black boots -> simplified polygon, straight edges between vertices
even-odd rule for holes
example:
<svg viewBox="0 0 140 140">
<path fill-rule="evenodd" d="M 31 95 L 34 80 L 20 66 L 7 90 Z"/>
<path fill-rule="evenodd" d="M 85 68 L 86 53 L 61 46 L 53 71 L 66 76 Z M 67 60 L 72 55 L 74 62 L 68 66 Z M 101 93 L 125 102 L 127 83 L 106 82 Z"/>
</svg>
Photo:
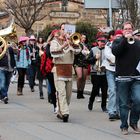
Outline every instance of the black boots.
<svg viewBox="0 0 140 140">
<path fill-rule="evenodd" d="M 83 95 L 83 91 L 78 90 L 77 93 L 77 99 L 84 99 L 85 97 Z"/>
</svg>

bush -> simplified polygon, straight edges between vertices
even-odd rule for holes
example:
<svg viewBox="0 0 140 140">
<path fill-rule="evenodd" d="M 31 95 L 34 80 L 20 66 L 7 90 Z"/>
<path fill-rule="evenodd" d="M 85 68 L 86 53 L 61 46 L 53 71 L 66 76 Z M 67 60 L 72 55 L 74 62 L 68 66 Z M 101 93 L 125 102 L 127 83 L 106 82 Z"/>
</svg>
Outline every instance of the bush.
<svg viewBox="0 0 140 140">
<path fill-rule="evenodd" d="M 98 31 L 96 27 L 95 29 L 95 26 L 88 22 L 77 22 L 76 25 L 76 32 L 82 33 L 86 35 L 88 40 L 88 46 L 92 46 L 92 43 L 97 39 L 95 38 Z"/>
</svg>

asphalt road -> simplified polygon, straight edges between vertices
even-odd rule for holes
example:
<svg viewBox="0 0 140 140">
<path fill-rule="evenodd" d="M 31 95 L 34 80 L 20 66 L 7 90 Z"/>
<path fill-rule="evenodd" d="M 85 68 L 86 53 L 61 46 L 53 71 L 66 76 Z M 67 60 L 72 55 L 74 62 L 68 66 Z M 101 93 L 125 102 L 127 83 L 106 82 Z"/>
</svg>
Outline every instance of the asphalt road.
<svg viewBox="0 0 140 140">
<path fill-rule="evenodd" d="M 55 116 L 57 115 L 53 113 L 53 107 L 47 100 L 47 92 L 44 87 L 44 93 L 45 99 L 43 100 L 39 99 L 38 87 L 35 87 L 35 91 L 33 94 L 30 90 L 28 85 L 25 85 L 24 90 L 24 96 L 16 96 L 16 90 L 17 84 L 15 83 L 10 85 L 9 96 L 9 103 L 7 104 L 0 103 L 0 140 L 140 140 L 140 135 L 135 135 L 130 127 L 129 131 L 129 135 L 126 136 L 122 135 L 119 128 L 120 122 L 119 120 L 113 122 L 109 122 L 107 113 L 103 113 L 100 107 L 100 103 L 95 101 L 93 111 L 88 111 L 87 107 L 89 95 L 85 95 L 85 99 L 79 99 L 81 100 L 76 99 L 76 94 L 73 92 L 70 107 L 70 117 L 68 123 L 64 123 Z M 90 91 L 90 84 L 85 87 Z M 75 87 L 75 85 L 72 86 Z"/>
</svg>

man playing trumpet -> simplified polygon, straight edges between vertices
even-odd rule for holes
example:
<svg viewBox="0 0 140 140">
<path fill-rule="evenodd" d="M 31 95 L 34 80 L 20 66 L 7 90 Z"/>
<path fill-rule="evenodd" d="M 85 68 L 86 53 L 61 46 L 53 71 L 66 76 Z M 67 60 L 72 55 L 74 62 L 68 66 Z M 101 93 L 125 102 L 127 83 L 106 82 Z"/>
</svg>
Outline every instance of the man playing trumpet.
<svg viewBox="0 0 140 140">
<path fill-rule="evenodd" d="M 50 46 L 50 51 L 54 61 L 56 72 L 56 77 L 55 81 L 57 93 L 57 105 L 58 109 L 57 113 L 57 117 L 63 120 L 63 122 L 68 122 L 69 116 L 69 107 L 72 91 L 72 73 L 73 69 L 74 53 L 73 49 L 69 49 L 71 46 L 72 48 L 71 44 L 66 38 L 64 31 L 64 24 L 61 25 L 61 30 L 56 31 L 54 35 L 54 39 L 51 41 Z M 66 50 L 68 49 L 69 51 Z"/>
</svg>

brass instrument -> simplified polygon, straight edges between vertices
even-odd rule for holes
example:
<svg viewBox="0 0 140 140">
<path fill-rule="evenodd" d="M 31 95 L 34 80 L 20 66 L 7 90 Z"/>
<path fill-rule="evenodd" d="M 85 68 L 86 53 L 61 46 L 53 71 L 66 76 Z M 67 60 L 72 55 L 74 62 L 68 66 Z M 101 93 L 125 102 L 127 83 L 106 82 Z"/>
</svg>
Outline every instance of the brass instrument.
<svg viewBox="0 0 140 140">
<path fill-rule="evenodd" d="M 100 60 L 97 60 L 96 63 L 95 62 L 97 72 L 101 72 L 101 67 Z"/>
<path fill-rule="evenodd" d="M 2 22 L 0 22 L 0 29 L 1 27 L 0 32 L 0 46 L 1 50 L 0 55 L 0 59 L 2 59 L 5 54 L 8 47 L 8 45 L 10 45 L 12 43 L 17 43 L 17 38 L 16 31 L 14 25 L 14 19 L 9 13 L 3 12 L 5 14 L 0 16 L 0 21 L 2 18 Z"/>
<path fill-rule="evenodd" d="M 69 39 L 66 37 L 65 36 L 67 43 L 68 41 L 68 46 L 63 49 L 65 53 L 69 52 L 70 50 L 74 51 L 79 52 L 81 51 L 80 42 L 81 37 L 80 33 L 72 33 L 74 34 L 70 35 Z"/>
<path fill-rule="evenodd" d="M 75 33 L 73 34 L 72 34 L 70 38 L 71 38 L 71 40 L 74 45 L 78 45 L 79 46 L 80 41 L 81 37 L 80 33 Z"/>
<path fill-rule="evenodd" d="M 96 68 L 97 73 L 98 72 L 101 72 L 101 66 L 100 57 L 99 57 L 96 62 L 95 64 Z M 100 55 L 99 51 L 97 54 L 98 55 Z"/>
<path fill-rule="evenodd" d="M 129 37 L 127 38 L 127 42 L 130 44 L 134 44 L 135 43 L 134 36 Z"/>
</svg>

